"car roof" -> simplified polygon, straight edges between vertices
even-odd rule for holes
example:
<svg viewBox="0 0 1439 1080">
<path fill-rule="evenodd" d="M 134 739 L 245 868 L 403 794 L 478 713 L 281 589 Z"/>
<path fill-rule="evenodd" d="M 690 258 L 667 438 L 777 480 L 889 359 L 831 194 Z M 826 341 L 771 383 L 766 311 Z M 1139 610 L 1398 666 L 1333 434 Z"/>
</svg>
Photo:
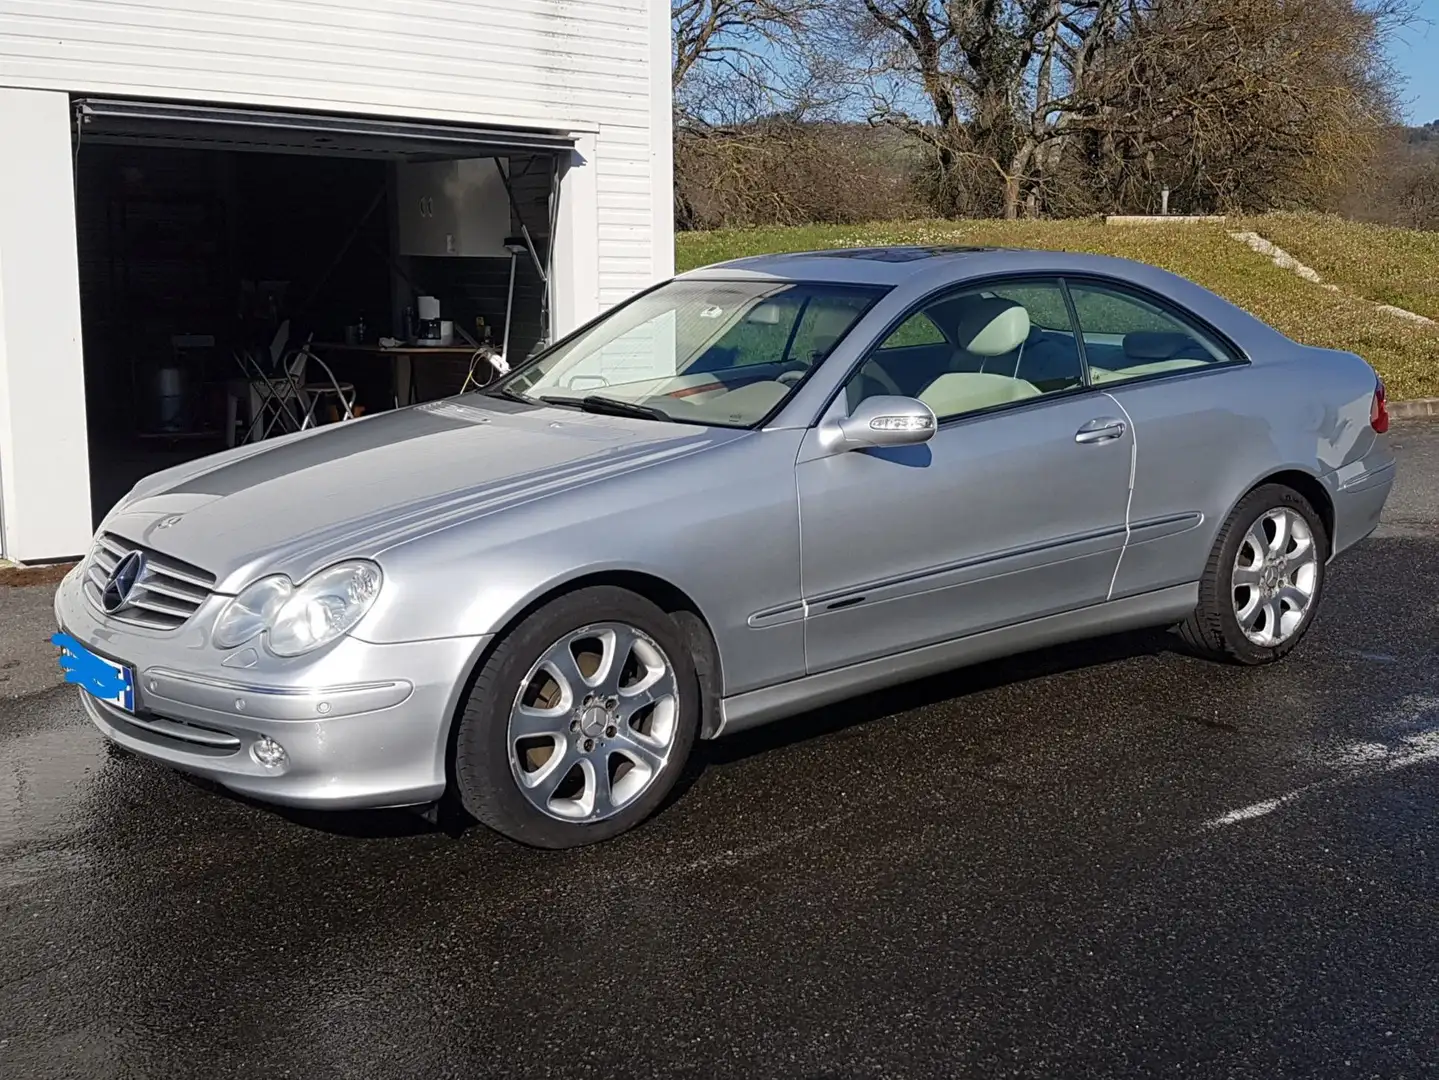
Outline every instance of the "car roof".
<svg viewBox="0 0 1439 1080">
<path fill-rule="evenodd" d="M 937 290 L 994 275 L 1024 274 L 1100 278 L 1136 287 L 1179 306 L 1235 341 L 1253 357 L 1270 347 L 1290 343 L 1288 338 L 1243 309 L 1189 279 L 1153 265 L 1114 256 L 1036 249 L 918 245 L 914 246 L 860 247 L 752 256 L 714 264 L 680 275 L 678 280 L 740 280 L 868 285 L 903 291 L 917 299 Z"/>
<path fill-rule="evenodd" d="M 1092 273 L 1143 283 L 1152 276 L 1169 277 L 1164 271 L 1131 260 L 1108 256 L 1045 250 L 971 246 L 914 245 L 910 246 L 861 247 L 772 254 L 739 258 L 702 267 L 679 276 L 684 279 L 757 278 L 776 280 L 895 286 L 920 276 L 938 284 L 991 274 L 1013 272 Z"/>
</svg>

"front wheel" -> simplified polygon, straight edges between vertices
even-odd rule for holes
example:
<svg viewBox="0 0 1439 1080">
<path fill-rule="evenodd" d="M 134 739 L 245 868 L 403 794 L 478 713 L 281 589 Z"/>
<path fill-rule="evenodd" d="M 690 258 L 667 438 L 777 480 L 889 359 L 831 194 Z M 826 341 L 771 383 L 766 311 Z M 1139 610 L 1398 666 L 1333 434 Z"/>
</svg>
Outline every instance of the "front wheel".
<svg viewBox="0 0 1439 1080">
<path fill-rule="evenodd" d="M 698 732 L 700 701 L 695 667 L 681 632 L 665 612 L 641 596 L 619 588 L 595 586 L 564 595 L 535 611 L 497 645 L 477 676 L 460 716 L 455 749 L 455 781 L 462 805 L 476 820 L 517 841 L 542 848 L 567 848 L 610 838 L 640 823 L 658 808 L 677 781 Z"/>
<path fill-rule="evenodd" d="M 1196 651 L 1252 666 L 1277 661 L 1293 649 L 1309 629 L 1318 608 L 1325 582 L 1329 539 L 1323 523 L 1312 505 L 1299 493 L 1281 484 L 1261 485 L 1242 500 L 1220 530 L 1200 584 L 1199 606 L 1179 630 L 1181 637 Z"/>
</svg>

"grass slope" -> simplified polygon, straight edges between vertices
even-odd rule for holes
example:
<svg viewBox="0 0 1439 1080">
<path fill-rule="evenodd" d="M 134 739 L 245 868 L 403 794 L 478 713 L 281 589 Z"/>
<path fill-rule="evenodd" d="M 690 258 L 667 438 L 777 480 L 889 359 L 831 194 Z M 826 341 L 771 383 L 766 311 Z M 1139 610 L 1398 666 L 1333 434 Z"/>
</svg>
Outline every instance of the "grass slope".
<svg viewBox="0 0 1439 1080">
<path fill-rule="evenodd" d="M 1384 314 L 1359 296 L 1368 296 L 1336 270 L 1332 279 L 1322 263 L 1297 242 L 1294 249 L 1266 226 L 1277 219 L 1317 237 L 1336 220 L 1317 216 L 1276 215 L 1247 223 L 1116 226 L 1094 221 L 925 221 L 882 223 L 864 226 L 811 226 L 680 234 L 677 238 L 677 264 L 681 270 L 745 255 L 826 248 L 915 243 L 979 244 L 1099 253 L 1125 257 L 1156 265 L 1184 276 L 1229 299 L 1302 343 L 1356 352 L 1366 358 L 1386 380 L 1392 399 L 1439 396 L 1439 330 Z M 1230 228 L 1254 228 L 1329 279 L 1361 295 L 1335 294 L 1282 269 L 1226 235 Z M 1403 234 L 1406 242 L 1388 256 L 1396 281 L 1413 282 L 1418 296 L 1426 275 L 1424 263 L 1428 234 Z M 1381 299 L 1406 307 L 1394 294 Z M 1382 249 L 1384 240 L 1365 240 Z"/>
<path fill-rule="evenodd" d="M 1355 222 L 1330 215 L 1278 213 L 1248 220 L 1243 226 L 1254 230 L 1318 272 L 1321 277 L 1356 294 L 1439 320 L 1439 232 L 1411 230 Z"/>
</svg>

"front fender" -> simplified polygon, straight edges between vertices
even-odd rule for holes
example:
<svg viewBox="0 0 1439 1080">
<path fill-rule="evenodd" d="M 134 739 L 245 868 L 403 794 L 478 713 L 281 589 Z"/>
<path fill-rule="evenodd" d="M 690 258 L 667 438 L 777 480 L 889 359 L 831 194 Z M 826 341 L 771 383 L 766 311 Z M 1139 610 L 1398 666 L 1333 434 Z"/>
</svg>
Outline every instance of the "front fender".
<svg viewBox="0 0 1439 1080">
<path fill-rule="evenodd" d="M 640 574 L 662 581 L 690 598 L 710 629 L 720 654 L 727 694 L 803 674 L 803 625 L 754 628 L 747 623 L 752 614 L 800 598 L 798 506 L 792 473 L 802 431 L 769 431 L 735 442 L 698 460 L 669 462 L 638 475 L 621 476 L 410 540 L 375 555 L 386 575 L 386 588 L 355 633 L 376 643 L 499 633 L 538 598 L 595 575 Z"/>
</svg>

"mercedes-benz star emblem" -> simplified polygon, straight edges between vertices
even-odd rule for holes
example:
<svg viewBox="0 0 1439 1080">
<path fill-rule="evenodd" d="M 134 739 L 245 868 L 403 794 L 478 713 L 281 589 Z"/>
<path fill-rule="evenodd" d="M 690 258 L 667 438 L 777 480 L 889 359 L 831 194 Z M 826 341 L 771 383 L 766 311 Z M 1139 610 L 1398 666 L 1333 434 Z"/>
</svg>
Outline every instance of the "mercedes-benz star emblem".
<svg viewBox="0 0 1439 1080">
<path fill-rule="evenodd" d="M 103 590 L 101 600 L 102 606 L 107 613 L 113 613 L 123 606 L 143 571 L 145 562 L 143 552 L 136 550 L 125 555 L 114 568 Z"/>
</svg>

